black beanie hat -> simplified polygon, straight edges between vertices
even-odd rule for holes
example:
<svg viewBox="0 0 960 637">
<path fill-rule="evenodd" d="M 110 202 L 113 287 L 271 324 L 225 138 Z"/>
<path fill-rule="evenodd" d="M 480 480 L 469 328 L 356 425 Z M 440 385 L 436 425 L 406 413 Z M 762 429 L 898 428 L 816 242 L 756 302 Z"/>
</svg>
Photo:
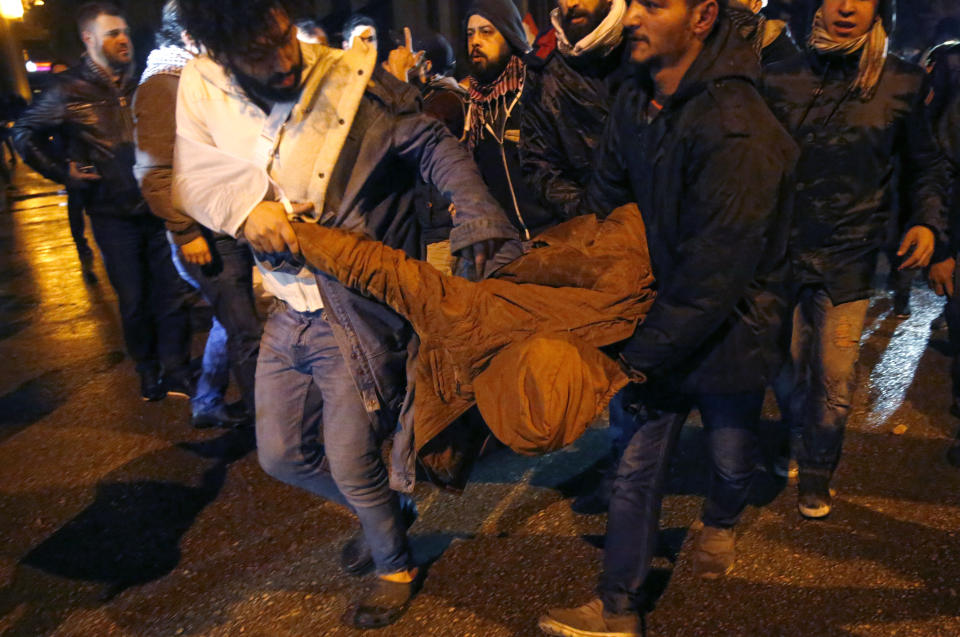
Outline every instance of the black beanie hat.
<svg viewBox="0 0 960 637">
<path fill-rule="evenodd" d="M 479 15 L 492 23 L 505 39 L 515 54 L 520 55 L 526 54 L 531 48 L 527 40 L 521 15 L 512 0 L 474 0 L 466 14 L 465 19 L 467 23 L 472 15 Z"/>
</svg>

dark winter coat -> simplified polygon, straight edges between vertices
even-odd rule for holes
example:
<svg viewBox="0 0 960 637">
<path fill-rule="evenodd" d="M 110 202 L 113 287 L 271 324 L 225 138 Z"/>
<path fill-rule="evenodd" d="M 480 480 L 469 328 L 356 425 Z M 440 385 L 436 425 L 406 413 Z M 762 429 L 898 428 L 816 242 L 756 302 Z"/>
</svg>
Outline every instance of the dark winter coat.
<svg viewBox="0 0 960 637">
<path fill-rule="evenodd" d="M 79 64 L 58 75 L 54 84 L 16 120 L 11 138 L 18 152 L 31 167 L 48 179 L 65 185 L 68 180 L 68 162 L 72 160 L 82 165 L 93 165 L 102 180 L 84 183 L 85 205 L 88 214 L 128 215 L 148 212 L 133 174 L 134 156 L 134 130 L 131 104 L 136 85 L 134 77 L 124 76 L 119 86 L 113 82 L 85 56 Z M 66 156 L 55 150 L 48 140 L 51 135 L 59 135 L 65 144 Z"/>
<path fill-rule="evenodd" d="M 622 350 L 625 361 L 634 369 L 681 392 L 729 393 L 760 390 L 770 382 L 780 366 L 788 280 L 787 238 L 790 225 L 790 194 L 797 147 L 771 113 L 755 87 L 760 71 L 758 58 L 751 46 L 733 32 L 727 19 L 721 19 L 702 51 L 663 110 L 648 122 L 645 116 L 652 93 L 639 77 L 626 82 L 618 95 L 597 159 L 596 171 L 587 192 L 586 212 L 610 210 L 627 201 L 637 201 L 644 218 L 658 296 L 646 319 Z"/>
<path fill-rule="evenodd" d="M 858 56 L 823 56 L 809 51 L 767 68 L 765 78 L 766 96 L 773 110 L 802 148 L 798 166 L 792 247 L 797 285 L 824 285 L 834 305 L 869 298 L 879 248 L 883 247 L 892 213 L 895 167 L 898 159 L 902 169 L 900 204 L 909 226 L 921 224 L 930 227 L 942 242 L 944 238 L 947 167 L 934 140 L 924 105 L 924 72 L 894 56 L 889 56 L 874 97 L 865 103 L 850 88 L 858 68 Z"/>
<path fill-rule="evenodd" d="M 936 137 L 940 147 L 950 164 L 952 178 L 949 229 L 952 254 L 960 250 L 960 42 L 935 48 L 930 54 L 930 62 L 933 66 L 931 73 L 930 115 Z"/>
<path fill-rule="evenodd" d="M 616 92 L 624 78 L 625 69 L 622 64 L 623 44 L 603 58 L 598 55 L 569 58 L 555 50 L 544 60 L 529 55 L 527 82 L 523 97 L 523 108 L 520 132 L 520 153 L 524 176 L 529 185 L 559 218 L 567 219 L 577 214 L 592 171 L 594 154 L 602 136 Z"/>
</svg>

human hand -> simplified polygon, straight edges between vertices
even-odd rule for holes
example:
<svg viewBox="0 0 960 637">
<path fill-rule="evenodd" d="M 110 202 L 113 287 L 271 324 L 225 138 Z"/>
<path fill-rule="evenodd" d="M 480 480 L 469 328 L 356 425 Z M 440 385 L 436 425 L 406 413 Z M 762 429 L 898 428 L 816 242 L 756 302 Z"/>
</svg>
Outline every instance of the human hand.
<svg viewBox="0 0 960 637">
<path fill-rule="evenodd" d="M 910 256 L 899 266 L 898 270 L 904 270 L 910 268 L 922 268 L 928 265 L 933 255 L 935 246 L 935 237 L 932 231 L 927 227 L 918 225 L 909 229 L 903 239 L 897 255 L 902 257 L 912 250 Z"/>
<path fill-rule="evenodd" d="M 288 219 L 287 212 L 283 204 L 279 202 L 269 201 L 263 201 L 254 208 L 242 226 L 240 233 L 256 251 L 266 253 L 289 252 L 293 254 L 299 254 L 299 247 L 296 235 Z M 292 203 L 292 214 L 307 214 L 313 212 L 313 203 Z"/>
<path fill-rule="evenodd" d="M 103 178 L 93 168 L 93 172 L 86 171 L 82 171 L 77 163 L 71 160 L 68 165 L 68 176 L 71 181 L 76 182 L 86 182 L 99 181 Z"/>
<path fill-rule="evenodd" d="M 419 68 L 423 63 L 425 52 L 413 52 L 412 34 L 408 27 L 404 27 L 405 44 L 389 52 L 388 58 L 383 64 L 383 68 L 392 75 L 403 82 L 408 82 L 410 71 Z"/>
<path fill-rule="evenodd" d="M 462 257 L 473 264 L 476 280 L 482 280 L 487 262 L 493 258 L 507 240 L 504 239 L 493 239 L 478 242 L 469 246 L 462 250 Z"/>
<path fill-rule="evenodd" d="M 956 264 L 954 258 L 950 258 L 930 266 L 928 277 L 928 281 L 931 288 L 937 295 L 952 297 L 954 293 L 954 272 Z"/>
<path fill-rule="evenodd" d="M 186 262 L 194 265 L 201 266 L 209 264 L 212 260 L 212 255 L 206 238 L 202 236 L 198 237 L 180 246 L 181 253 Z"/>
</svg>

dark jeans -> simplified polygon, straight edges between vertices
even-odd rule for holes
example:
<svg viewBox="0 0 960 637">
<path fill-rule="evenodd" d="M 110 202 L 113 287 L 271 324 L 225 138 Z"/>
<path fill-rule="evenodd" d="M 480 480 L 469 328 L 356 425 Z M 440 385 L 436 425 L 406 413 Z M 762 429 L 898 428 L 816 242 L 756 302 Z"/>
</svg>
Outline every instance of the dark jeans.
<svg viewBox="0 0 960 637">
<path fill-rule="evenodd" d="M 174 266 L 163 223 L 157 217 L 147 214 L 125 216 L 91 215 L 90 220 L 95 239 L 100 249 L 109 279 L 117 294 L 125 341 L 128 352 L 141 372 L 161 366 L 166 374 L 188 374 L 190 358 L 190 339 L 189 316 L 184 304 L 181 292 L 183 284 Z"/>
<path fill-rule="evenodd" d="M 948 296 L 944 310 L 944 314 L 947 322 L 949 338 L 953 357 L 951 373 L 952 377 L 952 398 L 954 405 L 960 406 L 960 286 L 960 268 L 954 268 L 954 296 Z M 960 257 L 957 253 L 954 258 Z"/>
<path fill-rule="evenodd" d="M 85 208 L 85 198 L 82 189 L 67 187 L 67 198 L 68 218 L 71 235 L 76 247 L 79 256 L 82 260 L 92 254 L 84 234 L 85 226 L 84 214 Z"/>
<path fill-rule="evenodd" d="M 642 610 L 641 587 L 648 574 L 658 541 L 661 506 L 670 457 L 682 427 L 693 407 L 699 408 L 708 440 L 712 465 L 708 492 L 702 513 L 704 525 L 727 529 L 735 525 L 746 505 L 749 489 L 757 464 L 757 435 L 764 395 L 763 391 L 735 394 L 705 394 L 683 397 L 646 387 L 628 386 L 611 403 L 611 418 L 635 418 L 636 428 L 619 461 L 609 508 L 603 570 L 598 591 L 606 609 L 617 614 Z"/>
<path fill-rule="evenodd" d="M 219 325 L 226 334 L 226 351 L 229 364 L 249 412 L 255 414 L 255 378 L 262 327 L 257 313 L 253 291 L 253 259 L 250 249 L 228 236 L 214 238 L 209 232 L 205 234 L 213 259 L 209 264 L 202 266 L 188 263 L 179 258 L 179 248 L 173 247 L 177 266 L 186 281 L 198 289 L 213 309 L 214 319 L 203 360 L 203 372 L 199 381 L 193 407 L 195 412 L 209 411 L 222 401 L 228 380 L 221 364 L 223 345 Z"/>
</svg>

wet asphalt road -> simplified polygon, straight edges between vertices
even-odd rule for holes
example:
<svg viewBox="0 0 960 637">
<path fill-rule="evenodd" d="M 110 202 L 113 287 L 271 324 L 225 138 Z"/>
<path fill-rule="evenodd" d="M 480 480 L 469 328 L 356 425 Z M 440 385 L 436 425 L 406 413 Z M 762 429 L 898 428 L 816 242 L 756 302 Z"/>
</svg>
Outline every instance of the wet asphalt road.
<svg viewBox="0 0 960 637">
<path fill-rule="evenodd" d="M 98 259 L 99 285 L 84 285 L 67 227 L 65 202 L 55 186 L 21 170 L 10 211 L 0 217 L 0 635 L 141 636 L 212 635 L 302 636 L 362 634 L 339 625 L 340 616 L 367 582 L 343 575 L 335 566 L 339 548 L 356 528 L 347 512 L 268 478 L 258 467 L 248 433 L 191 430 L 186 400 L 141 403 L 133 365 L 124 357 L 114 297 Z M 947 465 L 943 456 L 959 423 L 948 414 L 949 386 L 944 336 L 928 330 L 941 305 L 924 287 L 913 288 L 913 316 L 904 322 L 892 318 L 888 293 L 880 292 L 872 305 L 861 361 L 860 386 L 836 485 L 835 513 L 825 522 L 802 521 L 795 510 L 795 488 L 761 472 L 739 532 L 737 565 L 727 578 L 710 584 L 693 577 L 689 553 L 703 493 L 705 458 L 700 426 L 694 415 L 685 431 L 674 464 L 662 522 L 662 547 L 652 585 L 663 593 L 647 621 L 648 635 L 959 635 L 960 627 L 960 471 Z M 573 449 L 534 460 L 499 451 L 483 460 L 462 497 L 418 486 L 421 517 L 411 531 L 417 556 L 432 563 L 424 589 L 400 623 L 372 634 L 404 636 L 537 636 L 536 618 L 545 608 L 589 601 L 598 571 L 605 517 L 572 514 L 568 499 L 589 486 L 591 465 L 604 453 L 604 431 L 591 431 Z M 777 407 L 768 399 L 768 434 L 776 434 Z M 901 436 L 891 433 L 898 424 L 908 428 Z"/>
</svg>

